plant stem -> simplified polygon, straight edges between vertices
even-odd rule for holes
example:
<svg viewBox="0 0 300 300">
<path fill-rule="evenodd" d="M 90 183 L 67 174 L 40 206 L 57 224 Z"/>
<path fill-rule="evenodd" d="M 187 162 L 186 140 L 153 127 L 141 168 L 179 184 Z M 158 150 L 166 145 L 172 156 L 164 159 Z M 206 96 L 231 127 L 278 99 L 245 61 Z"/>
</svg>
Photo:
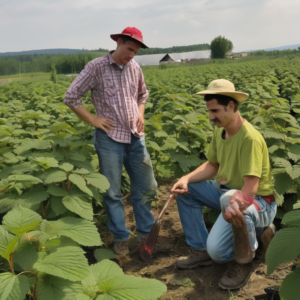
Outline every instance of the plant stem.
<svg viewBox="0 0 300 300">
<path fill-rule="evenodd" d="M 44 206 L 43 202 L 41 202 L 41 204 L 43 212 L 44 217 L 47 221 L 47 213 Z"/>
<path fill-rule="evenodd" d="M 15 273 L 13 267 L 13 259 L 14 253 L 11 253 L 9 259 L 9 263 L 12 274 L 15 275 Z"/>
</svg>

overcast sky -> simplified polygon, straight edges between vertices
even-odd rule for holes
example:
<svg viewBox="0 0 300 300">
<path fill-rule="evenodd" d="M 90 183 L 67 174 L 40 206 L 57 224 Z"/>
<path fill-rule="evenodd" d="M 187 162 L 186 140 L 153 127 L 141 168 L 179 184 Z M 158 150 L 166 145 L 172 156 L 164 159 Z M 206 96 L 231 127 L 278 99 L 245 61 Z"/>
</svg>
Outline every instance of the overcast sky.
<svg viewBox="0 0 300 300">
<path fill-rule="evenodd" d="M 151 47 L 166 47 L 208 43 L 216 36 L 221 35 L 231 40 L 234 46 L 233 51 L 251 50 L 296 44 L 300 44 L 300 0 L 294 0 L 153 0 L 115 0 L 111 1 L 107 0 L 0 0 L 0 52 L 18 51 L 57 48 L 96 49 L 100 48 L 115 49 L 115 42 L 110 39 L 110 34 L 119 33 L 127 26 L 139 28 L 143 32 L 145 44 Z"/>
</svg>

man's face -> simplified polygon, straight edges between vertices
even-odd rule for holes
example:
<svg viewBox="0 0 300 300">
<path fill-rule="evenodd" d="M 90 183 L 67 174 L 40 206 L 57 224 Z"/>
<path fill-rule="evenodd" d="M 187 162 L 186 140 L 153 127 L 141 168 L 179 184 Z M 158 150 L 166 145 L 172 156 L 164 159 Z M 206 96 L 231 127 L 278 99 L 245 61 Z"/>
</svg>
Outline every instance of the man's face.
<svg viewBox="0 0 300 300">
<path fill-rule="evenodd" d="M 117 42 L 117 47 L 116 51 L 118 56 L 118 58 L 122 65 L 125 64 L 127 64 L 134 56 L 137 53 L 141 46 L 141 44 L 137 42 L 131 41 L 127 41 L 124 45 L 121 38 L 119 38 Z"/>
<path fill-rule="evenodd" d="M 206 104 L 207 108 L 209 111 L 209 120 L 214 122 L 218 128 L 225 127 L 233 120 L 234 109 L 234 105 L 231 101 L 226 108 L 225 106 L 219 104 L 216 99 L 212 99 L 214 100 L 207 101 Z"/>
</svg>

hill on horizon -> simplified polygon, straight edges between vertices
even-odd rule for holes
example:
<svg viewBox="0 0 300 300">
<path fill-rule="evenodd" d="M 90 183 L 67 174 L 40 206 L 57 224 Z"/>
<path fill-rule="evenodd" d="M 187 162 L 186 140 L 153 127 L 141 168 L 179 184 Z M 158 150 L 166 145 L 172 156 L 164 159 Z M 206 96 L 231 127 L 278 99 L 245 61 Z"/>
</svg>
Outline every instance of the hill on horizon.
<svg viewBox="0 0 300 300">
<path fill-rule="evenodd" d="M 295 45 L 290 45 L 277 47 L 271 48 L 260 49 L 252 50 L 245 50 L 240 52 L 252 52 L 265 50 L 263 51 L 283 50 L 293 50 L 296 49 L 297 51 L 299 46 L 300 48 L 300 44 L 293 44 Z"/>
</svg>

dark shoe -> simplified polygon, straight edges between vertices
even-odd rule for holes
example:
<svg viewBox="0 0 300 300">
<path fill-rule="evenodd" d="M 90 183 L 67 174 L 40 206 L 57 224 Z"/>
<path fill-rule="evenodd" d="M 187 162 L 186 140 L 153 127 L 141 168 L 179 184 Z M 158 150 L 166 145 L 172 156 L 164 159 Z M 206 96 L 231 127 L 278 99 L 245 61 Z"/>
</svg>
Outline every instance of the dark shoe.
<svg viewBox="0 0 300 300">
<path fill-rule="evenodd" d="M 186 257 L 180 257 L 174 264 L 176 268 L 182 270 L 191 269 L 195 268 L 199 266 L 209 266 L 213 264 L 212 260 L 206 251 L 199 251 L 192 248 L 190 250 L 190 255 Z"/>
<path fill-rule="evenodd" d="M 122 241 L 120 242 L 115 242 L 114 245 L 114 250 L 115 254 L 120 255 L 125 255 L 129 254 L 128 241 Z"/>
<path fill-rule="evenodd" d="M 253 266 L 252 262 L 247 264 L 239 264 L 236 262 L 234 260 L 230 267 L 225 273 L 219 282 L 219 287 L 226 290 L 231 289 L 229 290 L 238 289 L 245 285 L 253 271 Z"/>
</svg>

